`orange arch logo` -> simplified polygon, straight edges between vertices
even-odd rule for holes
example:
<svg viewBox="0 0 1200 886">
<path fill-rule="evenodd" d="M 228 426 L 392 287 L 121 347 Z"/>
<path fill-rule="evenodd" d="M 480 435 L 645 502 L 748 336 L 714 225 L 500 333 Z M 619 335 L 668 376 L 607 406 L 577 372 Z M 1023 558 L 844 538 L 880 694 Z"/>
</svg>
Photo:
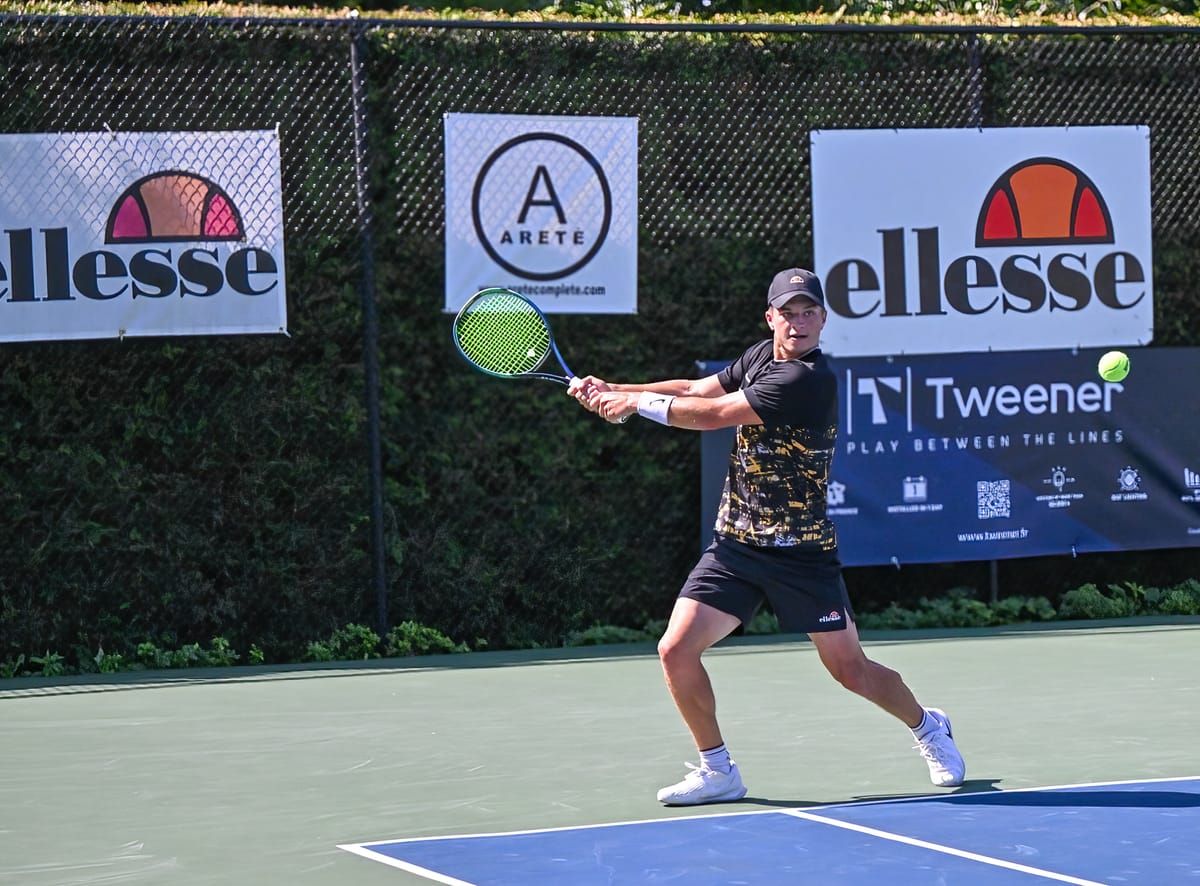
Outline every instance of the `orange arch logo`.
<svg viewBox="0 0 1200 886">
<path fill-rule="evenodd" d="M 219 185 L 202 176 L 180 171 L 165 171 L 146 176 L 128 187 L 115 202 L 107 221 L 105 235 L 106 243 L 115 244 L 126 242 L 238 241 L 245 239 L 241 216 L 233 202 Z"/>
<path fill-rule="evenodd" d="M 1024 161 L 1008 169 L 992 186 L 983 202 L 976 229 L 976 246 L 1056 245 L 1068 244 L 1114 243 L 1111 214 L 1098 189 L 1088 176 L 1072 164 L 1053 158 L 1041 157 Z"/>
</svg>

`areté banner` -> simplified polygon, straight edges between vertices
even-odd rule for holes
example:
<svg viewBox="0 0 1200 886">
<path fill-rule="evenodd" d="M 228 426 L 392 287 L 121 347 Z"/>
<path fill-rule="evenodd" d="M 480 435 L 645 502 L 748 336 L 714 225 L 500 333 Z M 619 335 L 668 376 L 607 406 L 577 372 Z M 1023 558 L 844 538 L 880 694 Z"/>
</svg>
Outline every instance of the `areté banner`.
<svg viewBox="0 0 1200 886">
<path fill-rule="evenodd" d="M 445 115 L 445 311 L 454 313 L 479 289 L 504 286 L 529 297 L 546 313 L 637 313 L 638 204 L 638 118 L 459 113 Z"/>
</svg>

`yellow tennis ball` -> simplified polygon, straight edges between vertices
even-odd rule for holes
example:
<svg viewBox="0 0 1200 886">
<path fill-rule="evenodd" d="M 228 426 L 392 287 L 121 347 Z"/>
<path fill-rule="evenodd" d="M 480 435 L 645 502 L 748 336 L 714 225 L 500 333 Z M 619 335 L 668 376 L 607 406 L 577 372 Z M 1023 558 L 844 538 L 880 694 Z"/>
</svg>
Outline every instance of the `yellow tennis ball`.
<svg viewBox="0 0 1200 886">
<path fill-rule="evenodd" d="M 1130 359 L 1123 351 L 1111 351 L 1104 354 L 1098 362 L 1098 373 L 1105 380 L 1111 382 L 1120 382 L 1126 378 L 1130 370 Z"/>
</svg>

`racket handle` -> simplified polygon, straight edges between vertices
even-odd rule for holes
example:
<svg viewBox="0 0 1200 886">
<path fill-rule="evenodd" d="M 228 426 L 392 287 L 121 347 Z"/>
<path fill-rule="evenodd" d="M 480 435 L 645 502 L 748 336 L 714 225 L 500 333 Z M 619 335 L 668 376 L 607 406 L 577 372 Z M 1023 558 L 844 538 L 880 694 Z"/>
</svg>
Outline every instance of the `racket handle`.
<svg viewBox="0 0 1200 886">
<path fill-rule="evenodd" d="M 569 380 L 568 384 L 572 384 L 579 381 L 579 377 L 572 375 Z M 626 415 L 620 419 L 618 423 L 624 424 L 628 421 L 630 416 Z"/>
</svg>

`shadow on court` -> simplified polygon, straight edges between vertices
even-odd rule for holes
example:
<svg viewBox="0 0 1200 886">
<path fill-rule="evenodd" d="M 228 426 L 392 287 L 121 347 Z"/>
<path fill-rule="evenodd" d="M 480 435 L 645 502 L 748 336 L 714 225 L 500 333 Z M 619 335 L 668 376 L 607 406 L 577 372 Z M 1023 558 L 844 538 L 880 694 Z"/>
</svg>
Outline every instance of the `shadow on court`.
<svg viewBox="0 0 1200 886">
<path fill-rule="evenodd" d="M 1200 808 L 1200 793 L 1155 790 L 1125 791 L 1093 789 L 1077 789 L 1070 792 L 1023 792 L 965 795 L 948 797 L 941 801 L 957 805 L 1065 808 L 1096 807 L 1101 808 L 1117 807 L 1134 808 Z"/>
</svg>

